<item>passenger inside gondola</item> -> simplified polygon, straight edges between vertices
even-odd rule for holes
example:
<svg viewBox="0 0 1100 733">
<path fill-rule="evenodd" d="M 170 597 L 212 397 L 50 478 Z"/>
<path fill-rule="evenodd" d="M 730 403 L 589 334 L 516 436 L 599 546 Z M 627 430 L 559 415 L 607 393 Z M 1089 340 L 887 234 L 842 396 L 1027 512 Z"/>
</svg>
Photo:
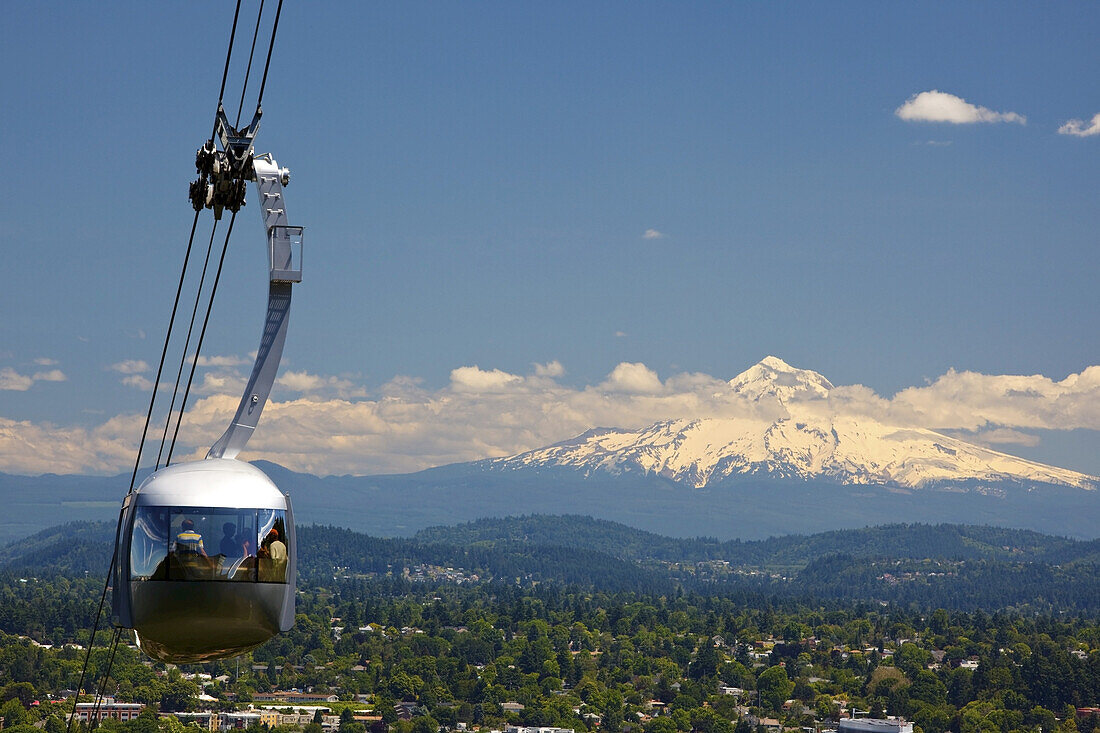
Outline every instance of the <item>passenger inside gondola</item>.
<svg viewBox="0 0 1100 733">
<path fill-rule="evenodd" d="M 195 522 L 190 518 L 185 518 L 181 524 L 181 531 L 176 535 L 173 553 L 175 562 L 170 569 L 170 576 L 174 579 L 179 578 L 189 580 L 203 580 L 210 579 L 213 565 L 205 550 L 202 536 L 195 528 Z"/>
<path fill-rule="evenodd" d="M 287 563 L 287 549 L 285 544 L 281 541 L 278 529 L 273 527 L 268 533 L 261 547 L 259 558 L 260 582 L 285 582 Z"/>
</svg>

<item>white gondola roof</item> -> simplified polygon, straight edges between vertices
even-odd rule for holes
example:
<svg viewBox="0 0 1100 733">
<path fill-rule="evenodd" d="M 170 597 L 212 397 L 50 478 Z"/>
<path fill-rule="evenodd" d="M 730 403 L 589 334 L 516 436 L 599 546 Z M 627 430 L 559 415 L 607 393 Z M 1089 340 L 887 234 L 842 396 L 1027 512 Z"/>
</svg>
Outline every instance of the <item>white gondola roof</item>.
<svg viewBox="0 0 1100 733">
<path fill-rule="evenodd" d="M 174 465 L 157 471 L 145 480 L 135 493 L 138 505 L 282 509 L 286 509 L 286 499 L 276 486 L 262 471 L 248 463 L 232 459 L 208 459 Z"/>
</svg>

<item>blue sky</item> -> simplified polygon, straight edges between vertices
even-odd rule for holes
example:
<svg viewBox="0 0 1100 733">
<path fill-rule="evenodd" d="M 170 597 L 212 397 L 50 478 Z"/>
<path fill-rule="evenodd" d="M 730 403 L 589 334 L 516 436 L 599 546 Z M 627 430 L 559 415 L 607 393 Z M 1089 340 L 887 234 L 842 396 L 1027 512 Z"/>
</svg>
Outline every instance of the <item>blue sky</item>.
<svg viewBox="0 0 1100 733">
<path fill-rule="evenodd" d="M 275 394 L 283 402 L 446 402 L 460 369 L 551 379 L 560 390 L 598 389 L 621 363 L 643 364 L 663 381 L 688 372 L 727 380 L 770 353 L 842 385 L 864 385 L 886 399 L 953 374 L 1040 375 L 1052 384 L 1099 364 L 1098 135 L 1058 134 L 1071 119 L 1085 132 L 1100 109 L 1096 4 L 305 3 L 286 0 L 257 145 L 293 171 L 287 198 L 291 221 L 306 226 L 305 278 L 296 296 L 284 368 L 296 375 Z M 38 472 L 25 451 L 49 455 L 68 442 L 86 445 L 58 466 L 93 471 L 123 470 L 139 430 L 130 427 L 149 397 L 126 362 L 156 364 L 192 215 L 185 196 L 195 149 L 210 130 L 232 14 L 232 3 L 16 4 L 4 10 L 0 239 L 8 262 L 0 309 L 0 413 L 9 443 L 0 446 L 0 470 Z M 254 201 L 238 223 L 204 354 L 222 358 L 204 371 L 200 397 L 231 396 L 258 338 L 265 291 L 262 234 Z M 986 424 L 1017 435 L 999 449 L 1100 474 L 1100 397 L 1077 388 L 1072 417 Z M 554 427 L 529 426 L 490 441 L 483 430 L 362 450 L 397 450 L 428 463 L 508 452 L 596 418 L 585 414 Z M 351 473 L 416 467 L 408 462 L 333 460 Z M 917 95 L 937 90 L 945 95 L 907 121 L 896 112 Z M 243 75 L 244 53 L 237 54 L 226 99 L 233 111 Z M 918 118 L 945 111 L 1001 121 L 937 122 Z M 195 449 L 218 436 L 211 402 L 210 427 L 193 434 Z M 401 427 L 342 425 L 349 435 Z M 257 3 L 246 2 L 241 26 L 248 34 Z"/>
</svg>

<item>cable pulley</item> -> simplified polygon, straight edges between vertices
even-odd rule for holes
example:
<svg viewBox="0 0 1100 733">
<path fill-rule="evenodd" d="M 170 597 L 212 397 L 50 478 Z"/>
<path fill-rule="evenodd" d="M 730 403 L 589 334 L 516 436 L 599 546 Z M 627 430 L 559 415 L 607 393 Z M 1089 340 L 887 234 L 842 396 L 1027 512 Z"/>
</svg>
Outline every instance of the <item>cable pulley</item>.
<svg viewBox="0 0 1100 733">
<path fill-rule="evenodd" d="M 254 152 L 252 144 L 262 116 L 262 109 L 258 107 L 252 121 L 248 126 L 238 129 L 229 123 L 223 106 L 219 102 L 215 126 L 215 136 L 221 144 L 221 149 L 216 148 L 213 137 L 197 150 L 195 166 L 199 177 L 190 184 L 189 197 L 196 212 L 206 208 L 213 209 L 215 219 L 220 219 L 225 208 L 236 214 L 246 202 L 246 182 L 256 180 L 252 159 Z"/>
</svg>

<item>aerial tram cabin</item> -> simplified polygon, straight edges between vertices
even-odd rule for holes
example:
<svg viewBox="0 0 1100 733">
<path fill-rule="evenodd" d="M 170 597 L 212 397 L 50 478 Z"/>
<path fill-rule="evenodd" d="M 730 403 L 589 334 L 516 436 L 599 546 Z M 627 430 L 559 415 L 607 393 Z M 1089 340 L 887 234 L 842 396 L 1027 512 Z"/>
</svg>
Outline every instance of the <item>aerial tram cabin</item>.
<svg viewBox="0 0 1100 733">
<path fill-rule="evenodd" d="M 114 607 L 117 624 L 135 629 L 138 646 L 151 657 L 177 663 L 197 662 L 235 656 L 294 626 L 296 542 L 290 501 L 263 472 L 246 462 L 220 458 L 171 465 L 152 474 L 124 503 L 117 549 Z"/>
<path fill-rule="evenodd" d="M 121 511 L 114 554 L 112 610 L 114 626 L 133 629 L 140 649 L 153 658 L 169 663 L 193 663 L 236 656 L 291 628 L 294 624 L 297 547 L 291 502 L 261 470 L 236 458 L 255 428 L 273 385 L 285 340 L 292 284 L 301 281 L 302 227 L 289 226 L 282 192 L 290 177 L 270 155 L 253 156 L 251 141 L 261 112 L 243 132 L 230 127 L 219 104 L 219 131 L 224 150 L 201 147 L 196 161 L 201 176 L 190 188 L 195 209 L 214 208 L 216 219 L 225 207 L 235 212 L 243 202 L 244 180 L 255 181 L 267 238 L 269 262 L 269 291 L 267 316 L 255 364 L 232 423 L 203 460 L 171 465 L 157 470 L 126 497 Z"/>
</svg>

